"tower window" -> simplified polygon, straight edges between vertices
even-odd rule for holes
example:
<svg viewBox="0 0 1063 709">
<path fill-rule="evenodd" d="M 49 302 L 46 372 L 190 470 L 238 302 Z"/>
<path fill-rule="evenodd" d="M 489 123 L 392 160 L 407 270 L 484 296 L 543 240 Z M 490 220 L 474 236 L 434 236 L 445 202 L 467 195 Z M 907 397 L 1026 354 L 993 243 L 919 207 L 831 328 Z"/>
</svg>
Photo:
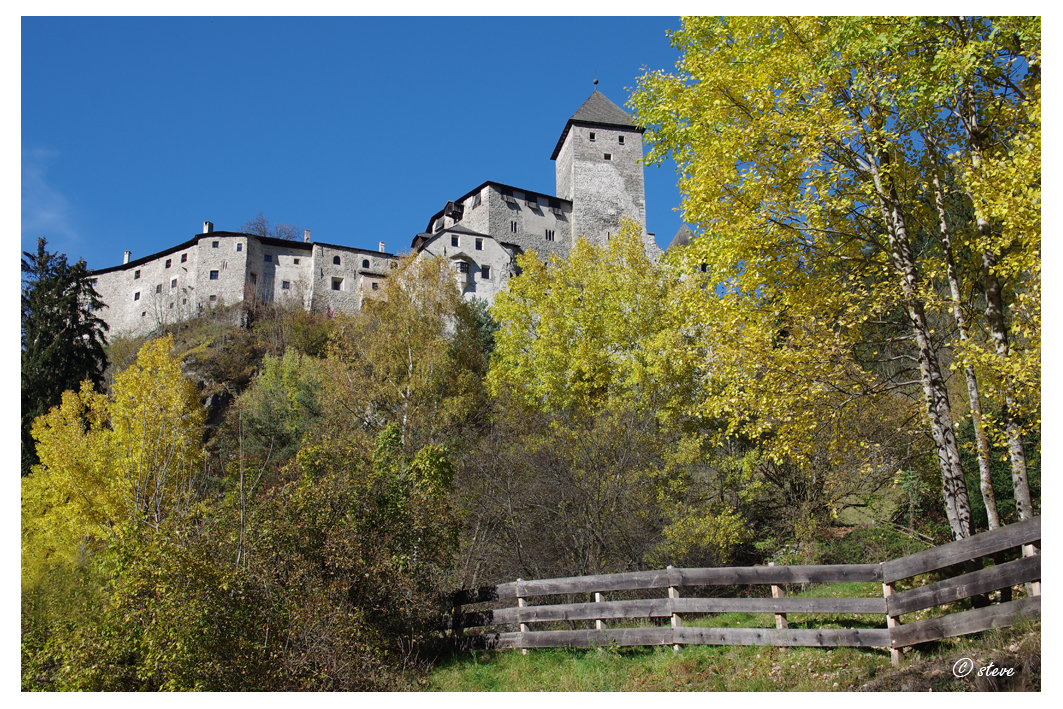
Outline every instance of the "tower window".
<svg viewBox="0 0 1063 709">
<path fill-rule="evenodd" d="M 611 153 L 604 153 L 604 159 L 607 160 L 611 160 Z"/>
<path fill-rule="evenodd" d="M 187 262 L 187 253 L 181 255 L 180 262 L 183 263 Z"/>
<path fill-rule="evenodd" d="M 293 264 L 295 265 L 299 265 L 300 261 L 300 259 L 298 258 L 293 258 Z"/>
<path fill-rule="evenodd" d="M 134 301 L 139 301 L 140 297 L 140 292 L 136 292 L 134 295 Z"/>
<path fill-rule="evenodd" d="M 618 141 L 619 145 L 624 145 L 625 139 L 626 138 L 622 135 L 618 137 Z"/>
<path fill-rule="evenodd" d="M 162 284 L 157 284 L 156 289 L 156 294 L 161 294 Z"/>
<path fill-rule="evenodd" d="M 370 268 L 370 262 L 367 258 L 362 261 L 362 269 L 366 269 Z"/>
<path fill-rule="evenodd" d="M 595 132 L 591 131 L 590 133 L 589 131 L 589 140 L 592 142 L 596 141 L 595 140 Z"/>
<path fill-rule="evenodd" d="M 212 280 L 218 280 L 219 278 L 219 271 L 217 270 L 211 270 L 209 274 L 209 279 Z"/>
<path fill-rule="evenodd" d="M 242 243 L 237 243 L 236 246 L 236 251 L 241 253 L 243 245 Z"/>
<path fill-rule="evenodd" d="M 547 241 L 555 241 L 555 231 L 548 228 L 545 232 L 545 237 Z"/>
<path fill-rule="evenodd" d="M 336 265 L 341 265 L 341 258 L 338 256 L 334 256 L 333 260 L 333 264 Z"/>
<path fill-rule="evenodd" d="M 475 250 L 479 250 L 482 251 L 483 249 L 483 239 L 481 238 L 476 238 L 475 243 Z"/>
<path fill-rule="evenodd" d="M 284 280 L 286 281 L 282 281 L 282 290 L 289 290 L 290 288 L 290 281 Z"/>
<path fill-rule="evenodd" d="M 212 248 L 219 248 L 220 246 L 220 242 L 218 241 L 212 241 Z"/>
<path fill-rule="evenodd" d="M 264 257 L 264 262 L 269 263 L 273 262 L 272 261 L 272 255 L 270 254 L 265 254 Z"/>
<path fill-rule="evenodd" d="M 165 262 L 165 268 L 168 269 L 171 267 L 171 259 L 167 259 Z"/>
<path fill-rule="evenodd" d="M 140 279 L 141 275 L 141 271 L 139 269 L 135 271 L 134 275 L 134 279 Z"/>
<path fill-rule="evenodd" d="M 342 289 L 343 279 L 339 278 L 333 278 L 331 286 L 333 291 L 341 291 Z"/>
<path fill-rule="evenodd" d="M 517 233 L 517 222 L 515 221 L 511 221 L 511 232 L 513 233 Z"/>
<path fill-rule="evenodd" d="M 212 302 L 216 302 L 217 300 L 217 295 L 210 295 L 209 297 L 209 301 Z"/>
<path fill-rule="evenodd" d="M 175 278 L 171 280 L 171 288 L 175 288 L 177 285 L 177 279 Z"/>
<path fill-rule="evenodd" d="M 455 236 L 451 236 L 451 246 L 454 247 L 458 247 L 459 245 L 459 237 Z"/>
<path fill-rule="evenodd" d="M 490 265 L 481 265 L 481 279 L 490 279 Z"/>
</svg>

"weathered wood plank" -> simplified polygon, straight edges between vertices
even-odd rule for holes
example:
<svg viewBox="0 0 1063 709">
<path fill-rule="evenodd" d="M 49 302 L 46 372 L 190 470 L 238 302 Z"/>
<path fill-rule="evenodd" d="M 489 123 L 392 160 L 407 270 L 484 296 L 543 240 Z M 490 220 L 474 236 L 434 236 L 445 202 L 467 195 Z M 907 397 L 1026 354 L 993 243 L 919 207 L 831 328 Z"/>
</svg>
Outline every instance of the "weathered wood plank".
<svg viewBox="0 0 1063 709">
<path fill-rule="evenodd" d="M 500 598 L 509 593 L 509 586 L 513 587 L 513 596 L 531 597 L 545 595 L 602 592 L 659 588 L 665 588 L 669 586 L 668 570 L 648 571 L 623 573 L 525 581 L 513 584 L 503 584 L 498 587 Z"/>
<path fill-rule="evenodd" d="M 513 647 L 526 648 L 574 647 L 639 646 L 672 644 L 673 630 L 670 626 L 659 628 L 613 628 L 601 630 L 534 631 L 516 635 Z"/>
<path fill-rule="evenodd" d="M 679 585 L 687 586 L 702 585 L 780 584 L 798 583 L 819 583 L 861 581 L 881 581 L 881 566 L 877 564 L 855 564 L 853 565 L 812 565 L 699 568 L 676 569 L 672 571 L 680 577 Z"/>
<path fill-rule="evenodd" d="M 947 603 L 1031 581 L 1041 579 L 1041 556 L 1033 556 L 1012 561 L 892 595 L 887 600 L 887 608 L 890 615 L 895 616 Z"/>
<path fill-rule="evenodd" d="M 1037 596 L 1009 602 L 899 626 L 888 631 L 894 648 L 898 648 L 920 643 L 1013 625 L 1024 617 L 1029 620 L 1040 619 L 1041 597 Z"/>
<path fill-rule="evenodd" d="M 972 536 L 968 538 L 930 549 L 882 564 L 884 582 L 891 582 L 953 565 L 958 563 L 1040 540 L 1041 532 L 1040 517 L 1035 518 Z"/>
<path fill-rule="evenodd" d="M 733 612 L 776 613 L 884 614 L 887 609 L 883 598 L 790 598 L 683 598 L 673 600 L 675 612 L 684 613 L 729 613 Z"/>
<path fill-rule="evenodd" d="M 890 639 L 888 630 L 882 629 L 786 629 L 764 628 L 705 628 L 688 626 L 675 630 L 675 642 L 685 644 L 742 645 L 802 646 L 821 647 L 834 646 L 879 647 L 889 647 Z"/>
</svg>

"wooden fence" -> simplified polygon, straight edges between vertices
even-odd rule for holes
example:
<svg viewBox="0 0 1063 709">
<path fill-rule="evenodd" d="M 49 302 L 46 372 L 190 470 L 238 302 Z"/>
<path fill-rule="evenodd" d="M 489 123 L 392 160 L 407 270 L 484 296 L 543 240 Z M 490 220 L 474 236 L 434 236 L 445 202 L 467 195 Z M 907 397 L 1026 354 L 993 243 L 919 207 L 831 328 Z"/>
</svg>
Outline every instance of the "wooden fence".
<svg viewBox="0 0 1063 709">
<path fill-rule="evenodd" d="M 1011 625 L 1021 618 L 1040 619 L 1040 521 L 1039 517 L 880 564 L 684 568 L 516 582 L 455 593 L 454 612 L 448 624 L 458 647 L 486 649 L 673 645 L 676 650 L 683 644 L 880 647 L 890 649 L 894 664 L 899 663 L 901 647 Z M 786 598 L 785 584 L 853 582 L 882 582 L 884 596 L 859 598 Z M 683 626 L 683 616 L 737 612 L 775 614 L 776 628 L 728 628 Z M 867 614 L 883 616 L 877 627 L 790 629 L 787 614 L 804 614 Z M 772 585 L 772 597 L 682 597 L 681 588 L 738 585 Z M 905 624 L 901 622 L 903 615 L 969 598 L 981 607 Z M 961 564 L 965 573 L 902 591 L 895 591 L 900 581 Z M 663 627 L 606 627 L 606 621 L 629 621 L 667 618 L 671 623 Z M 594 621 L 594 629 L 529 629 L 530 624 Z M 649 592 L 667 589 L 667 597 L 607 600 L 609 592 Z M 528 604 L 533 599 L 559 595 L 586 595 L 588 602 L 545 604 Z M 1001 560 L 1014 548 L 1022 548 L 1019 558 L 983 567 L 983 556 Z M 1026 583 L 1027 597 L 1010 601 L 1012 587 Z M 1001 590 L 999 601 L 991 604 L 987 594 Z"/>
</svg>

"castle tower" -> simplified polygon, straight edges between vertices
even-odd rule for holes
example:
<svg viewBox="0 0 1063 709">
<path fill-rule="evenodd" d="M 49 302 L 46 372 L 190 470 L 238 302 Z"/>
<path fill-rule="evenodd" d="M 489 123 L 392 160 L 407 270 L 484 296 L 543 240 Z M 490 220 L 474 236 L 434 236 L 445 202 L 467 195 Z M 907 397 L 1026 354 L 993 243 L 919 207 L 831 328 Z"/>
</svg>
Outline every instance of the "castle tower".
<svg viewBox="0 0 1063 709">
<path fill-rule="evenodd" d="M 567 122 L 551 157 L 555 162 L 557 197 L 573 201 L 571 232 L 574 238 L 583 237 L 593 244 L 604 245 L 610 235 L 619 232 L 621 217 L 630 217 L 642 226 L 643 238 L 651 255 L 658 255 L 661 251 L 646 233 L 642 130 L 634 124 L 625 112 L 596 89 Z"/>
</svg>

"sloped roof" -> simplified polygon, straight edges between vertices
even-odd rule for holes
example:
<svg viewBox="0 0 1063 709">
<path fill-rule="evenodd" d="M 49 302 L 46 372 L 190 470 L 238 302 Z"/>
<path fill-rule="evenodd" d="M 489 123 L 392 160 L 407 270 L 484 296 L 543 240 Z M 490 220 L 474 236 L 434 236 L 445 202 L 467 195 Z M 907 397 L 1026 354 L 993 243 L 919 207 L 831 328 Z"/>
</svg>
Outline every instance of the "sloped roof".
<svg viewBox="0 0 1063 709">
<path fill-rule="evenodd" d="M 694 235 L 686 224 L 682 224 L 670 243 L 668 247 L 668 251 L 675 247 L 686 246 L 689 244 L 690 240 L 694 238 Z"/>
<path fill-rule="evenodd" d="M 591 95 L 568 121 L 551 156 L 551 161 L 556 159 L 573 124 L 595 126 L 628 128 L 641 133 L 643 129 L 636 126 L 625 111 L 614 103 L 595 88 Z"/>
</svg>

